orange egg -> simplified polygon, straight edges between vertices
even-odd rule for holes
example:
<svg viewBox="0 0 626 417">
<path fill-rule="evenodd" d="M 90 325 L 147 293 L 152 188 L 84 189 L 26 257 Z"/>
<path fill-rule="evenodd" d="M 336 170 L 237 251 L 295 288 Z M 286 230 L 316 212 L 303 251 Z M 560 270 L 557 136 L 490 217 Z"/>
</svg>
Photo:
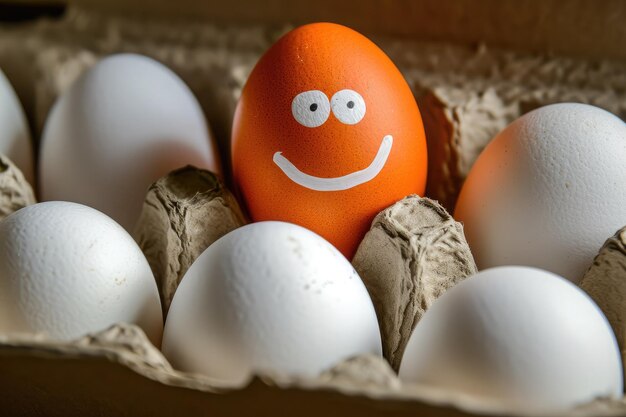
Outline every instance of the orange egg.
<svg viewBox="0 0 626 417">
<path fill-rule="evenodd" d="M 300 27 L 286 34 L 269 49 L 254 68 L 244 88 L 235 113 L 232 141 L 233 176 L 239 193 L 253 221 L 278 220 L 299 224 L 319 234 L 333 244 L 350 259 L 379 211 L 409 194 L 423 194 L 426 182 L 427 152 L 422 120 L 411 90 L 394 64 L 375 44 L 357 32 L 340 25 L 328 23 L 316 23 Z"/>
</svg>

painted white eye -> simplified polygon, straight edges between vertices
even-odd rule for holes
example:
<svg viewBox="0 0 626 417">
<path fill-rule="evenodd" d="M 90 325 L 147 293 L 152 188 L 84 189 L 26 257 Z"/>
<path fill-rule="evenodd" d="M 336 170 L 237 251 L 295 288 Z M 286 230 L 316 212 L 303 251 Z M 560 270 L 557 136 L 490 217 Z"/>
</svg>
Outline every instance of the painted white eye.
<svg viewBox="0 0 626 417">
<path fill-rule="evenodd" d="M 362 96 L 355 91 L 348 89 L 344 89 L 334 94 L 331 100 L 331 106 L 334 114 L 342 123 L 352 125 L 361 121 L 365 114 L 366 110 L 366 105 Z"/>
<path fill-rule="evenodd" d="M 330 112 L 330 104 L 326 94 L 318 90 L 310 90 L 299 94 L 292 100 L 292 113 L 297 122 L 305 126 L 312 128 L 320 126 L 325 123 L 329 116 Z"/>
</svg>

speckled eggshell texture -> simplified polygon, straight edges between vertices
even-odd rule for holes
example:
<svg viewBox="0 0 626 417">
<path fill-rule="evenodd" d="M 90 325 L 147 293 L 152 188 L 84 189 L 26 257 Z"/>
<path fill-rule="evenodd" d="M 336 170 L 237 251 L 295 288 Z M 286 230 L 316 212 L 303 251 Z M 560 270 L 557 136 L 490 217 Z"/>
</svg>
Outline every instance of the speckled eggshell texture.
<svg viewBox="0 0 626 417">
<path fill-rule="evenodd" d="M 427 168 L 427 150 L 421 116 L 409 86 L 393 63 L 374 43 L 351 29 L 331 23 L 318 23 L 302 26 L 288 33 L 266 52 L 252 72 L 243 90 L 234 118 L 232 141 L 232 159 L 235 182 L 254 221 L 279 220 L 296 223 L 316 232 L 336 246 L 346 257 L 351 258 L 374 217 L 378 212 L 409 194 L 424 194 Z"/>
<path fill-rule="evenodd" d="M 537 267 L 551 271 L 578 283 L 605 240 L 626 223 L 626 126 L 622 120 L 612 114 L 594 106 L 572 103 L 562 103 L 539 108 L 519 118 L 497 135 L 480 156 L 470 172 L 461 192 L 455 211 L 455 218 L 464 223 L 466 236 L 475 258 L 479 269 L 503 265 L 524 265 Z"/>
<path fill-rule="evenodd" d="M 46 333 L 50 338 L 68 340 L 123 322 L 137 324 L 142 328 L 155 346 L 160 346 L 163 324 L 158 291 L 148 263 L 132 237 L 119 225 L 107 216 L 96 210 L 79 204 L 66 202 L 47 202 L 29 206 L 12 214 L 0 222 L 0 333 Z"/>
<path fill-rule="evenodd" d="M 406 348 L 400 369 L 400 377 L 403 381 L 435 386 L 452 392 L 469 394 L 490 402 L 528 412 L 534 409 L 549 410 L 564 409 L 585 403 L 599 397 L 621 398 L 623 385 L 620 355 L 616 340 L 607 320 L 591 299 L 580 289 L 567 280 L 546 271 L 527 267 L 497 267 L 480 272 L 457 285 L 441 296 L 425 314 L 417 325 Z"/>
<path fill-rule="evenodd" d="M 57 100 L 48 117 L 43 132 L 39 175 L 41 200 L 60 200 L 77 202 L 101 210 L 131 232 L 140 213 L 147 189 L 156 180 L 171 171 L 189 164 L 219 173 L 217 154 L 202 109 L 191 91 L 174 72 L 151 58 L 134 54 L 118 54 L 106 57 L 85 73 Z"/>
<path fill-rule="evenodd" d="M 0 153 L 6 156 L 19 168 L 30 185 L 34 187 L 34 165 L 33 161 L 34 157 L 30 133 L 25 115 L 20 102 L 15 92 L 5 75 L 0 69 Z"/>
<path fill-rule="evenodd" d="M 221 238 L 205 250 L 188 270 L 175 293 L 166 322 L 162 351 L 175 368 L 206 375 L 233 384 L 242 384 L 254 371 L 278 371 L 294 375 L 313 376 L 347 358 L 359 354 L 382 354 L 380 334 L 373 305 L 363 283 L 348 261 L 329 243 L 314 233 L 299 226 L 282 222 L 259 222 L 238 228 Z"/>
</svg>

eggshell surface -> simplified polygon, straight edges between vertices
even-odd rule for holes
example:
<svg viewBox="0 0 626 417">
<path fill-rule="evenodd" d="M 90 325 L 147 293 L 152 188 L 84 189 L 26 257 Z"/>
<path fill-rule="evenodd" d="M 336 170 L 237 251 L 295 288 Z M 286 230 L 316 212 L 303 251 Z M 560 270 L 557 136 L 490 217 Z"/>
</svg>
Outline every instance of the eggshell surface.
<svg viewBox="0 0 626 417">
<path fill-rule="evenodd" d="M 464 224 L 466 237 L 475 257 L 479 269 L 508 264 L 533 266 L 548 270 L 578 283 L 604 241 L 626 223 L 626 125 L 619 118 L 599 108 L 583 104 L 563 103 L 542 107 L 519 118 L 497 135 L 481 154 L 472 169 L 462 189 L 455 211 L 455 217 Z"/>
<path fill-rule="evenodd" d="M 19 100 L 15 92 L 5 75 L 0 69 L 0 153 L 8 157 L 22 172 L 29 183 L 34 186 L 33 151 L 31 138 L 26 118 Z"/>
<path fill-rule="evenodd" d="M 313 376 L 348 357 L 363 353 L 382 354 L 379 330 L 374 308 L 364 285 L 350 264 L 333 246 L 317 235 L 299 226 L 282 222 L 258 222 L 236 229 L 215 242 L 200 255 L 185 275 L 175 294 L 167 317 L 162 351 L 175 368 L 204 374 L 232 384 L 240 384 L 255 371 L 273 371 L 308 376 Z"/>
<path fill-rule="evenodd" d="M 346 257 L 351 258 L 375 215 L 381 210 L 410 194 L 424 194 L 427 168 L 426 143 L 420 113 L 409 86 L 393 63 L 374 43 L 351 29 L 331 23 L 317 23 L 303 26 L 288 33 L 266 52 L 252 72 L 243 90 L 234 118 L 232 141 L 232 158 L 234 179 L 253 220 L 280 220 L 299 224 L 319 234 L 338 248 Z"/>
<path fill-rule="evenodd" d="M 23 333 L 42 332 L 55 339 L 73 339 L 88 333 L 102 330 L 113 324 L 121 322 L 137 324 L 143 329 L 153 344 L 160 346 L 163 324 L 158 291 L 150 268 L 142 252 L 129 234 L 119 225 L 107 216 L 96 210 L 79 204 L 66 202 L 45 202 L 26 207 L 12 214 L 0 222 L 0 333 Z"/>
<path fill-rule="evenodd" d="M 463 392 L 494 403 L 514 408 L 552 410 L 567 408 L 587 402 L 599 397 L 621 397 L 623 388 L 622 371 L 619 351 L 613 332 L 601 311 L 583 291 L 568 281 L 547 271 L 526 267 L 514 267 L 508 266 L 485 270 L 453 287 L 432 305 L 415 328 L 404 353 L 399 375 L 402 380 L 439 387 L 454 392 Z"/>
<path fill-rule="evenodd" d="M 118 54 L 103 59 L 79 78 L 57 101 L 47 119 L 43 134 L 40 161 L 40 192 L 43 200 L 64 200 L 78 202 L 98 209 L 110 216 L 128 230 L 132 230 L 140 212 L 147 189 L 154 181 L 171 171 L 189 164 L 216 172 L 220 171 L 217 156 L 202 110 L 189 88 L 170 70 L 151 58 L 132 54 Z"/>
</svg>

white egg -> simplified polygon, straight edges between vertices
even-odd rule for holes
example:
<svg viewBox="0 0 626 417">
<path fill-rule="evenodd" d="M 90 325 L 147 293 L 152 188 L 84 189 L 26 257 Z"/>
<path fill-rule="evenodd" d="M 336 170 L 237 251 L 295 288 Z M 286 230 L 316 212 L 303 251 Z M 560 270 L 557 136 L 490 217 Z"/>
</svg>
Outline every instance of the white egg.
<svg viewBox="0 0 626 417">
<path fill-rule="evenodd" d="M 79 204 L 66 202 L 45 202 L 26 207 L 5 218 L 0 224 L 0 333 L 23 333 L 42 332 L 55 339 L 72 339 L 90 332 L 98 331 L 118 322 L 134 323 L 140 326 L 155 345 L 159 346 L 162 334 L 163 322 L 158 291 L 149 265 L 139 247 L 123 228 L 107 216 L 96 210 Z"/>
<path fill-rule="evenodd" d="M 622 395 L 622 372 L 620 354 L 614 334 L 602 312 L 583 291 L 565 279 L 546 271 L 528 267 L 498 267 L 483 271 L 453 287 L 435 302 L 416 326 L 404 353 L 400 369 L 400 378 L 405 381 L 435 386 L 454 392 L 470 394 L 495 403 L 512 407 L 547 409 L 565 408 L 590 401 L 598 397 L 618 397 Z"/>
<path fill-rule="evenodd" d="M 312 376 L 350 356 L 365 353 L 382 354 L 380 334 L 374 308 L 365 286 L 349 262 L 329 243 L 315 233 L 296 225 L 280 222 L 258 222 L 236 229 L 212 244 L 190 267 L 175 294 L 166 322 L 163 343 L 163 353 L 177 369 L 205 374 L 232 384 L 242 383 L 252 372 L 269 370 L 306 376 Z"/>
<path fill-rule="evenodd" d="M 0 69 L 0 153 L 8 157 L 22 172 L 29 183 L 34 186 L 33 152 L 31 138 L 26 118 L 23 111 L 22 107 L 16 94 L 4 73 Z"/>
<path fill-rule="evenodd" d="M 176 74 L 153 59 L 135 54 L 119 54 L 103 59 L 79 78 L 56 102 L 45 124 L 40 159 L 40 192 L 43 200 L 64 200 L 82 203 L 98 209 L 113 218 L 128 230 L 132 230 L 140 212 L 147 189 L 155 180 L 173 170 L 188 164 L 218 172 L 217 153 L 200 106 L 190 90 Z"/>
<path fill-rule="evenodd" d="M 566 103 L 546 106 L 533 111 L 519 118 L 497 135 L 482 153 L 473 167 L 462 189 L 455 211 L 455 217 L 464 224 L 467 239 L 480 269 L 502 265 L 528 265 L 548 270 L 576 282 L 580 280 L 605 240 L 626 224 L 626 125 L 619 118 L 599 108 L 582 104 Z"/>
</svg>

